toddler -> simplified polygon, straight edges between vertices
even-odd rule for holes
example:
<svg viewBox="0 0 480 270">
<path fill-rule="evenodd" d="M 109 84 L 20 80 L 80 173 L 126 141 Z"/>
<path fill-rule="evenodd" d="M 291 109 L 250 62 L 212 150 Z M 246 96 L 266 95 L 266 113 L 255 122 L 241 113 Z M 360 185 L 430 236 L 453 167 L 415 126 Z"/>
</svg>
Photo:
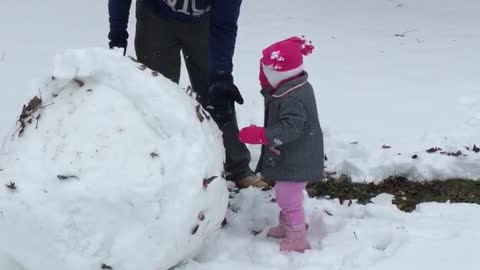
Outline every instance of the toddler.
<svg viewBox="0 0 480 270">
<path fill-rule="evenodd" d="M 277 203 L 281 210 L 279 216 L 279 225 L 270 229 L 267 234 L 268 237 L 281 238 L 280 247 L 281 251 L 290 251 L 303 252 L 311 247 L 307 239 L 307 227 L 303 205 L 303 192 L 308 181 L 319 181 L 323 179 L 324 162 L 323 135 L 318 117 L 314 92 L 312 87 L 308 80 L 308 75 L 303 66 L 303 57 L 312 53 L 314 47 L 302 37 L 294 37 L 278 42 L 263 50 L 263 56 L 260 62 L 260 73 L 259 77 L 265 102 L 264 127 L 252 126 L 244 128 L 239 132 L 239 140 L 248 144 L 262 144 L 262 150 L 257 169 L 265 178 L 276 182 L 275 189 Z"/>
</svg>

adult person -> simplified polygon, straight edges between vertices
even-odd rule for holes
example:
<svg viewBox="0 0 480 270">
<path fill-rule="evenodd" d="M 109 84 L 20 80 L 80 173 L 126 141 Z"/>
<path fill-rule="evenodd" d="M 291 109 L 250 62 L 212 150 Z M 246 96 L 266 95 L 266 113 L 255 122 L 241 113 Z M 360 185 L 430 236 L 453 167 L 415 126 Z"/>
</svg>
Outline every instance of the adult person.
<svg viewBox="0 0 480 270">
<path fill-rule="evenodd" d="M 233 67 L 233 57 L 238 27 L 237 22 L 240 12 L 241 0 L 136 0 L 136 21 L 135 48 L 138 60 L 151 69 L 159 72 L 177 84 L 180 78 L 181 60 L 180 52 L 183 55 L 192 87 L 198 96 L 198 100 L 210 113 L 222 131 L 226 155 L 225 171 L 228 179 L 236 183 L 238 187 L 243 188 L 250 186 L 262 188 L 268 185 L 253 173 L 249 166 L 251 158 L 250 153 L 245 145 L 238 140 L 238 128 L 235 110 L 235 102 L 243 105 L 243 99 L 238 89 L 235 85 L 232 73 Z M 109 48 L 122 48 L 126 54 L 129 35 L 127 29 L 132 0 L 109 0 L 108 4 L 110 28 L 109 36 Z"/>
</svg>

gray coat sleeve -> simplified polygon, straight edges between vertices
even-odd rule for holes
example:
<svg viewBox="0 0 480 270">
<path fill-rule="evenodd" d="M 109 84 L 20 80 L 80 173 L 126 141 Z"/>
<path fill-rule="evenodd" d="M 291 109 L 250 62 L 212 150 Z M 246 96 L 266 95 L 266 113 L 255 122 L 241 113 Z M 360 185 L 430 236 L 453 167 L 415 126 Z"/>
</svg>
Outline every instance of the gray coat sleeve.
<svg viewBox="0 0 480 270">
<path fill-rule="evenodd" d="M 286 144 L 295 140 L 301 135 L 305 123 L 307 119 L 307 114 L 305 109 L 303 105 L 297 98 L 292 97 L 288 97 L 280 103 L 278 112 L 279 116 L 279 122 L 271 126 L 266 128 L 266 136 L 271 146 L 280 146 Z"/>
</svg>

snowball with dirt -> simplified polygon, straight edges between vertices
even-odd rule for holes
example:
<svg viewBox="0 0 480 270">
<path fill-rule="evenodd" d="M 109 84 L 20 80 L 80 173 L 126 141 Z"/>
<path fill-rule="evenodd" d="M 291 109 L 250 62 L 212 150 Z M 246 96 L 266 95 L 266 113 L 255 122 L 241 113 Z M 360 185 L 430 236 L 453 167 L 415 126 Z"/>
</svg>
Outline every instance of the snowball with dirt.
<svg viewBox="0 0 480 270">
<path fill-rule="evenodd" d="M 98 269 L 102 266 L 113 266 L 117 269 L 167 269 L 180 262 L 196 256 L 203 246 L 220 228 L 226 213 L 228 196 L 226 182 L 222 178 L 224 155 L 221 132 L 209 116 L 196 101 L 194 95 L 137 62 L 122 56 L 119 52 L 102 49 L 70 50 L 55 57 L 53 74 L 40 83 L 34 98 L 24 107 L 16 125 L 2 145 L 0 159 L 0 178 L 10 180 L 0 199 L 0 251 L 3 263 L 27 270 L 40 269 Z M 12 127 L 16 119 L 11 119 Z"/>
</svg>

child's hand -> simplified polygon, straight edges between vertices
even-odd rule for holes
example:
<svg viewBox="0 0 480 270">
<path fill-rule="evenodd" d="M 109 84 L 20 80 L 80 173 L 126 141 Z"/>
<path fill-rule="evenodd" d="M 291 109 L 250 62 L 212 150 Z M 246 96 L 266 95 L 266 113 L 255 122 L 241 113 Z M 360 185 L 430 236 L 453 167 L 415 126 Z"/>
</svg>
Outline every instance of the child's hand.
<svg viewBox="0 0 480 270">
<path fill-rule="evenodd" d="M 259 127 L 254 125 L 249 126 L 251 127 L 246 127 L 242 129 L 239 133 L 239 140 L 244 143 L 249 144 L 268 144 L 268 141 L 266 137 L 265 130 L 263 127 Z"/>
</svg>

